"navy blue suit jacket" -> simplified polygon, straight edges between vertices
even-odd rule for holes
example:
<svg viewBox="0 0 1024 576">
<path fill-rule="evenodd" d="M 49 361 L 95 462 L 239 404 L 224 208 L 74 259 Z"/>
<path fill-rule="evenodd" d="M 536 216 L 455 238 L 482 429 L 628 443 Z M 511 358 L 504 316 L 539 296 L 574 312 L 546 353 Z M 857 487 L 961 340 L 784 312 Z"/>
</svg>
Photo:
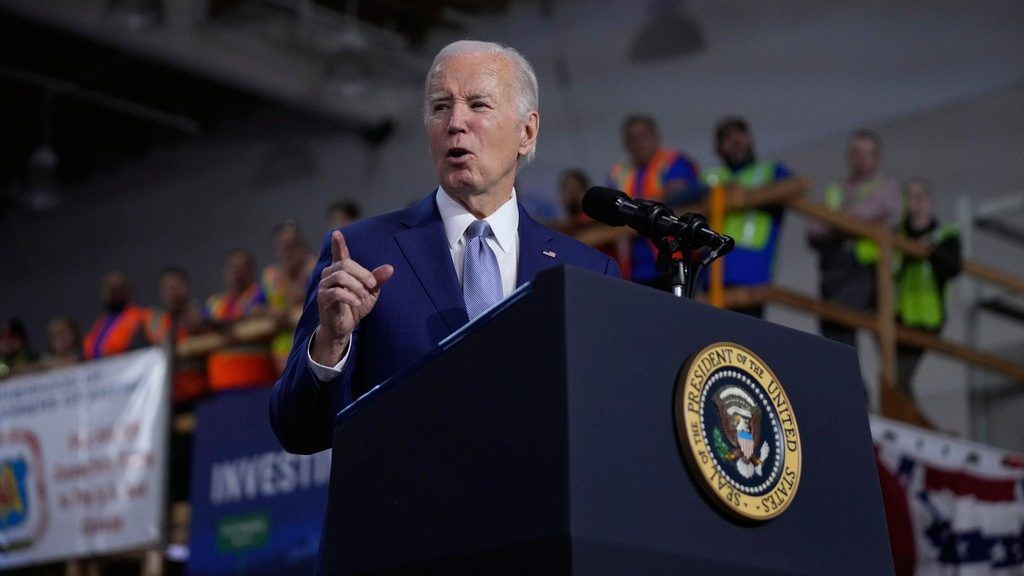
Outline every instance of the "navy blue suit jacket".
<svg viewBox="0 0 1024 576">
<path fill-rule="evenodd" d="M 329 382 L 320 382 L 308 365 L 307 350 L 310 338 L 319 323 L 316 293 L 321 271 L 332 262 L 330 236 L 325 239 L 311 282 L 286 369 L 274 387 L 270 407 L 271 424 L 283 447 L 290 452 L 309 454 L 331 447 L 335 415 L 359 396 L 426 353 L 432 347 L 469 321 L 435 198 L 433 193 L 411 208 L 362 221 L 342 229 L 352 259 L 370 271 L 382 264 L 392 264 L 396 272 L 382 288 L 374 309 L 360 323 L 353 334 L 350 357 L 341 375 Z M 517 286 L 532 280 L 542 270 L 565 263 L 602 273 L 619 276 L 617 263 L 604 254 L 536 222 L 519 206 L 519 245 Z"/>
</svg>

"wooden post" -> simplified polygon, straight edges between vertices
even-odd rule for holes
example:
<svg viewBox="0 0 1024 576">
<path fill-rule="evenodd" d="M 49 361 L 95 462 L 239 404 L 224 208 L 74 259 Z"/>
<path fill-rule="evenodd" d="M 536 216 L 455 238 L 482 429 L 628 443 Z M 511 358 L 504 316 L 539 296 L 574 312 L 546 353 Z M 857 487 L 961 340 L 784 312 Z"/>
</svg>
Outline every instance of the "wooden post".
<svg viewBox="0 0 1024 576">
<path fill-rule="evenodd" d="M 151 549 L 144 552 L 140 561 L 140 574 L 143 576 L 162 576 L 164 566 L 162 549 Z"/>
<path fill-rule="evenodd" d="M 879 258 L 875 268 L 876 288 L 876 319 L 880 364 L 880 395 L 883 399 L 882 406 L 883 415 L 887 414 L 887 409 L 885 399 L 896 385 L 897 377 L 897 359 L 896 322 L 894 310 L 893 247 L 891 235 L 883 234 L 874 235 L 879 249 Z"/>
<path fill-rule="evenodd" d="M 722 183 L 716 180 L 711 187 L 708 218 L 710 227 L 716 231 L 722 231 L 726 207 L 726 190 Z M 709 273 L 709 303 L 713 306 L 720 308 L 724 307 L 724 262 L 720 259 L 711 263 Z"/>
</svg>

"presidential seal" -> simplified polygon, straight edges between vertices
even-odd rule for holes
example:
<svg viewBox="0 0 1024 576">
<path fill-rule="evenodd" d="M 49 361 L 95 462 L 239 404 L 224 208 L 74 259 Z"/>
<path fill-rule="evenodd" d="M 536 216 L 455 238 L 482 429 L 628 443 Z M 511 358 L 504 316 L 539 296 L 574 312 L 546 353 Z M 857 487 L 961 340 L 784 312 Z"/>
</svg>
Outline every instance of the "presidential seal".
<svg viewBox="0 0 1024 576">
<path fill-rule="evenodd" d="M 797 491 L 801 473 L 801 444 L 796 419 L 788 398 L 775 375 L 763 361 L 749 350 L 736 344 L 721 342 L 706 347 L 689 360 L 680 375 L 674 393 L 674 411 L 677 436 L 685 460 L 696 482 L 723 511 L 735 518 L 751 521 L 765 521 L 781 514 L 791 503 Z"/>
</svg>

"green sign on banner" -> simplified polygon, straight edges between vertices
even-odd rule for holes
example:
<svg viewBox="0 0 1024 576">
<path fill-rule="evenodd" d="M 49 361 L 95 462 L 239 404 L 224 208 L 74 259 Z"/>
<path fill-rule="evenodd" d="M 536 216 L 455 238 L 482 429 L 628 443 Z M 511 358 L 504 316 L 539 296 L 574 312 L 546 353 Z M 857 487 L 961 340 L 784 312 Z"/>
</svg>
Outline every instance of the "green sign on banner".
<svg viewBox="0 0 1024 576">
<path fill-rule="evenodd" d="M 255 512 L 223 518 L 219 521 L 217 531 L 217 547 L 219 552 L 223 553 L 242 552 L 259 548 L 265 546 L 268 542 L 270 518 L 267 512 Z"/>
</svg>

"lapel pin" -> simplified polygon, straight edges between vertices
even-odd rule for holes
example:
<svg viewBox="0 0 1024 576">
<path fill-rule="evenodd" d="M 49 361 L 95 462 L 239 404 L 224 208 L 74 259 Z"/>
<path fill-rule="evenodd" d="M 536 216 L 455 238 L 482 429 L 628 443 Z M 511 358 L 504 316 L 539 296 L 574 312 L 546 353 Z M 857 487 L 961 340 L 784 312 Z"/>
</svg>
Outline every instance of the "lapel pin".
<svg viewBox="0 0 1024 576">
<path fill-rule="evenodd" d="M 552 251 L 548 251 L 546 250 L 542 252 L 545 255 L 549 257 L 554 258 L 556 257 L 556 253 Z"/>
</svg>

